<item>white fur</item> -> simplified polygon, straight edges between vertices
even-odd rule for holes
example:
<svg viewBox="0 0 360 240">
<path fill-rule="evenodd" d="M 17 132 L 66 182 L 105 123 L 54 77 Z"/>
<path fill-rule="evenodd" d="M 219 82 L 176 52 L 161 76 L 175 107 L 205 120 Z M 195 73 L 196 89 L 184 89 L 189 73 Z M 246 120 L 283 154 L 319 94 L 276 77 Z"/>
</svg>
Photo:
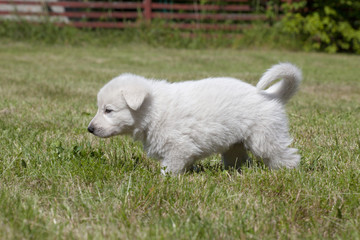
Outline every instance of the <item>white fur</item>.
<svg viewBox="0 0 360 240">
<path fill-rule="evenodd" d="M 192 166 L 195 161 L 215 153 L 222 153 L 222 159 L 226 168 L 231 167 L 239 168 L 248 158 L 246 150 L 250 150 L 255 155 L 263 158 L 265 164 L 274 170 L 281 167 L 292 168 L 297 166 L 300 160 L 300 156 L 296 154 L 297 150 L 289 147 L 292 141 L 288 132 L 288 123 L 284 105 L 296 91 L 301 80 L 301 71 L 296 67 L 288 63 L 281 63 L 270 68 L 262 77 L 256 87 L 234 78 L 211 78 L 195 81 L 172 83 L 147 79 L 133 74 L 122 74 L 105 85 L 98 93 L 98 112 L 89 125 L 89 131 L 100 137 L 108 137 L 120 134 L 129 134 L 142 142 L 149 156 L 159 159 L 166 171 L 176 174 L 184 172 Z M 279 78 L 283 80 L 264 91 L 268 85 Z"/>
</svg>

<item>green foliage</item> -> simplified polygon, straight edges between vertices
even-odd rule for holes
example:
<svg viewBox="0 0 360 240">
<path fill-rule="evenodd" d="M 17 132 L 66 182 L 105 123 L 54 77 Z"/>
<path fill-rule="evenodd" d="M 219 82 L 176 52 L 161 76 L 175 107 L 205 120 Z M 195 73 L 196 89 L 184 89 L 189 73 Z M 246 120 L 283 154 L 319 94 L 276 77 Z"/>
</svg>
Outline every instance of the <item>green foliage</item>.
<svg viewBox="0 0 360 240">
<path fill-rule="evenodd" d="M 330 53 L 339 52 L 352 52 L 360 54 L 360 22 L 357 17 L 360 13 L 360 2 L 356 1 L 319 1 L 302 1 L 283 5 L 286 12 L 286 16 L 282 19 L 283 29 L 285 33 L 294 35 L 301 39 L 304 45 L 304 49 L 307 50 L 325 51 Z"/>
</svg>

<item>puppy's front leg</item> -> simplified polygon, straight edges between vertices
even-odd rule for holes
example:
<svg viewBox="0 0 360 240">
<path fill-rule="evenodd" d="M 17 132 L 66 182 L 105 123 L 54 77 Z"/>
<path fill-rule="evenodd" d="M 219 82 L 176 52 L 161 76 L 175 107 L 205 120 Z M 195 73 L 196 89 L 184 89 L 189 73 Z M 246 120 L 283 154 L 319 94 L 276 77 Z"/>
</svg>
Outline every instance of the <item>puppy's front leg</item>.
<svg viewBox="0 0 360 240">
<path fill-rule="evenodd" d="M 165 175 L 168 173 L 170 173 L 174 175 L 184 174 L 191 166 L 191 161 L 185 159 L 179 158 L 170 157 L 168 158 L 164 158 L 161 162 L 161 172 L 164 176 Z"/>
</svg>

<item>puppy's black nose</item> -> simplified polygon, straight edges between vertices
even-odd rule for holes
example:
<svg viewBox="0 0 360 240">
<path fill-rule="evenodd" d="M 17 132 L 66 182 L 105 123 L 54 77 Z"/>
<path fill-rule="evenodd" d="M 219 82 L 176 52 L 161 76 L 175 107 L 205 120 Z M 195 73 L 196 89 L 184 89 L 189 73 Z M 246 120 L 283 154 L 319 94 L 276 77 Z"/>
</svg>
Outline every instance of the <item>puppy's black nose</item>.
<svg viewBox="0 0 360 240">
<path fill-rule="evenodd" d="M 89 126 L 88 129 L 89 132 L 92 133 L 94 132 L 94 127 L 93 126 Z"/>
</svg>

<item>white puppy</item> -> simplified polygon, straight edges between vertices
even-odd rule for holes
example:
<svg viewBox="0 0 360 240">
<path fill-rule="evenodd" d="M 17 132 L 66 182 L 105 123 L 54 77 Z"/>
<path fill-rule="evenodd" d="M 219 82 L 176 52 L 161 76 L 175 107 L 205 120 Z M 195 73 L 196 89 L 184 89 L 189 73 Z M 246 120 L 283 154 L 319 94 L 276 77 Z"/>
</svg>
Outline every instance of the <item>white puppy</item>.
<svg viewBox="0 0 360 240">
<path fill-rule="evenodd" d="M 265 164 L 273 170 L 281 167 L 292 168 L 296 167 L 301 159 L 296 153 L 298 149 L 288 148 L 292 141 L 288 132 L 288 122 L 284 107 L 285 103 L 294 95 L 302 78 L 300 70 L 292 64 L 283 63 L 274 66 L 264 73 L 256 87 L 234 78 L 211 78 L 195 81 L 172 83 L 164 81 L 149 80 L 143 77 L 131 74 L 122 74 L 105 85 L 98 93 L 98 112 L 88 126 L 88 131 L 95 135 L 103 138 L 121 134 L 128 134 L 141 141 L 149 156 L 159 159 L 163 168 L 175 174 L 183 173 L 192 166 L 195 161 L 215 153 L 221 153 L 223 162 L 226 168 L 232 167 L 239 168 L 248 158 L 246 150 L 250 150 L 254 155 L 263 158 Z M 263 90 L 278 78 L 282 80 L 266 90 Z"/>
</svg>

